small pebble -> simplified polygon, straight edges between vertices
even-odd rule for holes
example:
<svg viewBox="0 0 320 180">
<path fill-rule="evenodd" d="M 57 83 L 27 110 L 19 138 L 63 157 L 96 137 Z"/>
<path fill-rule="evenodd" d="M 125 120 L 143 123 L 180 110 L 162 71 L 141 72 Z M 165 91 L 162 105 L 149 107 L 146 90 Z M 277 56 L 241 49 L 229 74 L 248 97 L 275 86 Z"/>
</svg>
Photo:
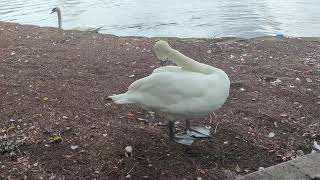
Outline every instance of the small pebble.
<svg viewBox="0 0 320 180">
<path fill-rule="evenodd" d="M 268 137 L 271 138 L 275 136 L 275 133 L 272 132 L 268 134 Z"/>
<path fill-rule="evenodd" d="M 68 131 L 72 129 L 71 127 L 66 127 L 66 131 Z"/>
<path fill-rule="evenodd" d="M 312 79 L 308 78 L 306 78 L 306 80 L 308 83 L 312 83 L 313 82 Z"/>
<path fill-rule="evenodd" d="M 289 115 L 285 114 L 280 114 L 280 117 L 287 117 Z"/>
<path fill-rule="evenodd" d="M 246 90 L 244 88 L 240 88 L 240 91 L 243 92 Z"/>
<path fill-rule="evenodd" d="M 313 148 L 317 151 L 320 152 L 320 145 L 317 143 L 318 142 L 314 140 L 313 144 Z"/>
<path fill-rule="evenodd" d="M 264 167 L 260 167 L 259 166 L 258 171 L 261 171 L 265 169 Z"/>
<path fill-rule="evenodd" d="M 304 154 L 305 153 L 301 150 L 297 150 L 296 153 L 298 156 L 303 156 Z"/>
<path fill-rule="evenodd" d="M 207 50 L 207 52 L 209 55 L 212 51 L 211 50 Z"/>
<path fill-rule="evenodd" d="M 271 84 L 276 85 L 282 82 L 280 81 L 282 80 L 278 79 L 272 82 L 271 83 Z"/>
<path fill-rule="evenodd" d="M 76 145 L 71 145 L 71 149 L 74 150 L 78 149 L 80 147 Z"/>
<path fill-rule="evenodd" d="M 128 179 L 131 178 L 131 175 L 129 174 L 124 177 Z"/>
<path fill-rule="evenodd" d="M 125 156 L 128 157 L 132 157 L 132 153 L 133 149 L 132 146 L 126 146 L 125 149 Z"/>
</svg>

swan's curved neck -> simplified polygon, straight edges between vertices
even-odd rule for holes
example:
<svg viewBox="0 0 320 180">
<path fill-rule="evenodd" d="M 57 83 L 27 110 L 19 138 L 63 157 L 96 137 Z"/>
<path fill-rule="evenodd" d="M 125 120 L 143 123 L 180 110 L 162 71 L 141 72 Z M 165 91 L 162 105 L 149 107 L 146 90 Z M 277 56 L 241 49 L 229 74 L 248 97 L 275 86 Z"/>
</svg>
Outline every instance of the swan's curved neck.
<svg viewBox="0 0 320 180">
<path fill-rule="evenodd" d="M 211 74 L 215 72 L 219 71 L 219 69 L 202 63 L 200 63 L 188 57 L 176 50 L 172 49 L 169 54 L 169 59 L 173 61 L 176 64 L 186 70 L 190 71 L 197 72 L 205 74 Z"/>
<path fill-rule="evenodd" d="M 62 29 L 62 22 L 61 15 L 61 11 L 59 8 L 57 11 L 58 19 L 58 23 L 59 29 Z"/>
</svg>

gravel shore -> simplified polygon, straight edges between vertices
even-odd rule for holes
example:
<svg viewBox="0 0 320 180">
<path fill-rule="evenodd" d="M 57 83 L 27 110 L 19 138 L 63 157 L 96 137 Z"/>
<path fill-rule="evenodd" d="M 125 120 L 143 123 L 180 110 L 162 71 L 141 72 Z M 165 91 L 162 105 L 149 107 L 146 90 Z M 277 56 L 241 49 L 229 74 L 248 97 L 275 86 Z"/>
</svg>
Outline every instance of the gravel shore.
<svg viewBox="0 0 320 180">
<path fill-rule="evenodd" d="M 311 152 L 311 146 L 314 140 L 320 141 L 320 38 L 290 38 L 264 37 L 252 39 L 228 38 L 206 39 L 157 38 L 135 37 L 119 37 L 112 35 L 60 30 L 59 29 L 0 22 L 0 179 L 166 179 L 230 179 L 256 171 L 260 167 L 268 167 Z M 166 127 L 160 125 L 167 121 L 160 117 L 154 117 L 136 106 L 116 105 L 107 100 L 108 95 L 125 92 L 128 86 L 134 81 L 151 73 L 159 64 L 152 50 L 153 44 L 159 39 L 165 39 L 174 48 L 188 56 L 201 62 L 223 69 L 235 83 L 231 88 L 230 96 L 226 104 L 213 114 L 204 119 L 191 121 L 195 124 L 211 126 L 214 137 L 207 141 L 198 142 L 188 147 L 169 142 Z M 125 146 L 133 146 L 133 157 L 127 157 L 124 150 Z"/>
</svg>

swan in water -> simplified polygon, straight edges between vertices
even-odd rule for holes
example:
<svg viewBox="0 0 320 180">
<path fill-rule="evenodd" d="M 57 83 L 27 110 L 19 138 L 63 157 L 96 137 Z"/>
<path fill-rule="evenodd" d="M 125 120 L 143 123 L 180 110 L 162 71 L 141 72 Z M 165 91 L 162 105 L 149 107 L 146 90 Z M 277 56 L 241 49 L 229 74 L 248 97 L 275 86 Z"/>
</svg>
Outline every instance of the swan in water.
<svg viewBox="0 0 320 180">
<path fill-rule="evenodd" d="M 223 105 L 229 95 L 230 82 L 226 73 L 222 70 L 196 61 L 184 55 L 178 51 L 170 47 L 168 43 L 164 41 L 158 41 L 154 46 L 156 57 L 162 61 L 170 60 L 178 66 L 168 66 L 160 67 L 154 70 L 151 75 L 138 80 L 132 83 L 128 88 L 126 93 L 117 95 L 109 96 L 116 104 L 137 104 L 146 110 L 165 114 L 169 121 L 169 135 L 170 139 L 182 144 L 191 145 L 197 138 L 210 138 L 210 133 L 209 129 L 202 127 L 191 127 L 188 119 L 203 117 L 209 114 Z M 186 125 L 185 132 L 179 134 L 175 134 L 174 129 L 174 120 L 185 120 Z"/>
<path fill-rule="evenodd" d="M 98 27 L 94 26 L 77 26 L 79 27 L 75 27 L 70 30 L 85 31 L 90 32 L 94 32 L 98 33 L 98 31 L 102 29 L 103 26 Z M 56 8 L 53 8 L 50 14 L 54 13 L 56 12 L 58 16 L 58 26 L 61 30 L 62 28 L 62 22 L 61 9 L 58 7 L 54 7 Z"/>
</svg>

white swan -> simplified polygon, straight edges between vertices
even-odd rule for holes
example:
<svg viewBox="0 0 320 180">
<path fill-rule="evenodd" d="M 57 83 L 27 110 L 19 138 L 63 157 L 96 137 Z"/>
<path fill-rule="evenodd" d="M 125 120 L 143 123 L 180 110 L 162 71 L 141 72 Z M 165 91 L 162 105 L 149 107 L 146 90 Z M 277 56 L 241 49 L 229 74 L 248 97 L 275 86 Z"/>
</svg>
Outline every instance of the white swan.
<svg viewBox="0 0 320 180">
<path fill-rule="evenodd" d="M 90 32 L 94 32 L 98 33 L 103 27 L 103 26 L 98 27 L 94 26 L 79 26 L 75 27 L 69 30 L 85 31 Z M 58 26 L 61 30 L 62 28 L 62 20 L 61 9 L 58 7 L 54 7 L 56 8 L 53 8 L 50 14 L 55 13 L 53 12 L 57 12 L 58 18 Z"/>
<path fill-rule="evenodd" d="M 154 47 L 156 55 L 160 60 L 164 61 L 168 59 L 174 62 L 178 66 L 166 66 L 155 69 L 152 74 L 134 82 L 129 86 L 127 93 L 112 96 L 108 96 L 117 104 L 129 104 L 134 103 L 139 104 L 143 108 L 150 111 L 165 113 L 169 120 L 169 135 L 170 139 L 183 144 L 189 145 L 193 143 L 196 138 L 210 137 L 210 133 L 208 129 L 204 128 L 191 128 L 188 119 L 206 116 L 223 105 L 229 95 L 230 82 L 226 73 L 222 70 L 196 61 L 171 48 L 166 41 L 158 41 Z M 182 134 L 174 134 L 174 120 L 186 120 L 186 131 Z"/>
</svg>

